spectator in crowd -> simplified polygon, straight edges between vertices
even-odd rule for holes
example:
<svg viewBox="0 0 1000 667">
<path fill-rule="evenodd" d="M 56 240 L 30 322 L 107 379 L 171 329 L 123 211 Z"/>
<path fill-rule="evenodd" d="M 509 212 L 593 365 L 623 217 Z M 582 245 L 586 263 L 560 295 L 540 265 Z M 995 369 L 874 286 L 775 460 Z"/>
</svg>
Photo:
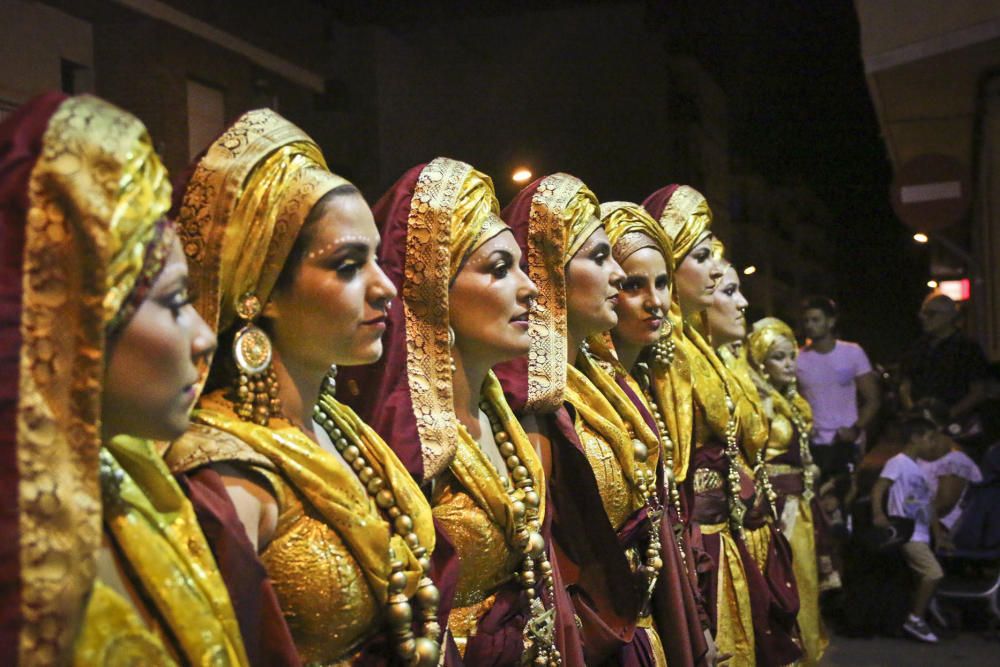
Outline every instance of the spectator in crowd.
<svg viewBox="0 0 1000 667">
<path fill-rule="evenodd" d="M 951 438 L 942 433 L 935 433 L 931 461 L 922 459 L 918 462 L 928 480 L 935 511 L 941 533 L 942 542 L 936 545 L 939 551 L 944 547 L 951 548 L 951 532 L 962 513 L 962 502 L 969 484 L 982 481 L 982 475 L 978 466 Z"/>
<path fill-rule="evenodd" d="M 902 627 L 904 632 L 919 640 L 933 643 L 939 640 L 924 619 L 930 599 L 944 574 L 930 546 L 931 532 L 935 526 L 933 498 L 930 483 L 918 463 L 918 459 L 934 459 L 937 435 L 935 424 L 925 416 L 909 417 L 902 425 L 905 446 L 902 451 L 887 461 L 871 493 L 871 507 L 874 526 L 891 528 L 890 516 L 913 520 L 913 532 L 909 540 L 900 547 L 906 563 L 917 580 L 909 615 Z"/>
<path fill-rule="evenodd" d="M 849 464 L 854 461 L 856 445 L 863 446 L 865 431 L 878 413 L 880 398 L 878 379 L 864 351 L 857 343 L 840 340 L 836 337 L 837 307 L 833 300 L 825 297 L 811 297 L 803 303 L 802 327 L 809 340 L 799 353 L 797 371 L 798 389 L 812 407 L 815 420 L 811 441 L 813 459 L 820 469 L 824 480 L 847 472 Z"/>
<path fill-rule="evenodd" d="M 904 409 L 909 409 L 916 405 L 939 402 L 947 406 L 949 419 L 961 420 L 970 415 L 980 403 L 987 399 L 988 364 L 980 346 L 966 336 L 959 328 L 960 311 L 957 304 L 946 295 L 932 293 L 923 302 L 919 314 L 923 334 L 903 359 L 900 393 Z"/>
</svg>

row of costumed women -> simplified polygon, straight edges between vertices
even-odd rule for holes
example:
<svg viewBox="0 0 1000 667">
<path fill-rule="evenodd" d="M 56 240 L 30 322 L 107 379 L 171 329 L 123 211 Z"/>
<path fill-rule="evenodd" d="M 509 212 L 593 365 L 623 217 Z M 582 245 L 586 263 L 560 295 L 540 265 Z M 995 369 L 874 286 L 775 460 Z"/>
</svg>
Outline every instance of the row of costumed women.
<svg viewBox="0 0 1000 667">
<path fill-rule="evenodd" d="M 439 157 L 408 170 L 371 209 L 355 187 L 328 169 L 320 149 L 304 132 L 268 109 L 242 114 L 172 186 L 139 120 L 96 98 L 45 94 L 0 124 L 0 361 L 3 498 L 2 664 L 147 665 L 579 665 L 814 664 L 822 654 L 808 405 L 794 392 L 795 335 L 780 320 L 761 320 L 747 338 L 738 280 L 712 231 L 706 198 L 688 186 L 667 185 L 640 203 L 600 201 L 580 179 L 561 172 L 537 179 L 501 211 L 490 178 L 462 161 Z"/>
</svg>

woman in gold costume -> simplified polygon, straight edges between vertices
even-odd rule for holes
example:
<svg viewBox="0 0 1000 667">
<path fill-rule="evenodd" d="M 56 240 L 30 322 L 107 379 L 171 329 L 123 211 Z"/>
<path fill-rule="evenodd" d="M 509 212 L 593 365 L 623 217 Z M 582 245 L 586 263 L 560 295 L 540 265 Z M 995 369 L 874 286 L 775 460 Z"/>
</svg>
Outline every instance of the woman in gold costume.
<svg viewBox="0 0 1000 667">
<path fill-rule="evenodd" d="M 395 291 L 374 260 L 379 238 L 369 207 L 354 187 L 328 170 L 319 148 L 305 133 L 269 109 L 245 113 L 208 148 L 192 170 L 177 212 L 197 294 L 195 306 L 218 330 L 224 344 L 203 380 L 207 382 L 188 433 L 171 445 L 164 456 L 202 500 L 213 491 L 227 495 L 244 535 L 266 570 L 301 661 L 318 664 L 439 664 L 438 593 L 428 576 L 435 535 L 429 506 L 405 468 L 379 436 L 333 396 L 331 364 L 365 364 L 380 357 L 386 310 Z M 244 618 L 267 618 L 268 600 L 262 595 Z M 241 587 L 245 573 L 221 566 L 231 590 Z M 207 518 L 227 518 L 220 505 L 204 501 L 200 508 Z"/>
<path fill-rule="evenodd" d="M 571 612 L 565 613 L 557 574 L 550 561 L 548 498 L 541 460 L 511 411 L 491 366 L 529 352 L 528 314 L 538 290 L 520 268 L 521 253 L 508 226 L 501 219 L 491 179 L 464 162 L 438 157 L 407 171 L 373 208 L 383 237 L 379 259 L 403 297 L 390 313 L 386 356 L 377 365 L 344 378 L 341 389 L 400 455 L 431 495 L 434 517 L 454 551 L 442 544 L 435 557 L 445 600 L 452 604 L 447 625 L 467 665 L 558 665 L 575 632 Z"/>
<path fill-rule="evenodd" d="M 771 541 L 745 529 L 745 516 L 758 505 L 750 456 L 741 443 L 754 441 L 753 422 L 738 404 L 740 387 L 706 338 L 705 312 L 711 305 L 723 268 L 712 253 L 711 212 L 703 195 L 688 186 L 671 185 L 659 190 L 645 200 L 644 207 L 663 227 L 672 241 L 675 264 L 675 299 L 683 322 L 679 335 L 673 337 L 676 359 L 684 359 L 677 372 L 669 374 L 674 401 L 685 401 L 689 390 L 693 409 L 690 434 L 684 433 L 686 422 L 679 419 L 678 443 L 689 437 L 690 447 L 687 469 L 681 474 L 693 521 L 698 524 L 703 547 L 712 559 L 712 569 L 702 579 L 702 590 L 712 620 L 719 654 L 732 654 L 730 665 L 781 665 L 791 663 L 801 655 L 790 630 L 782 625 L 783 617 L 771 591 L 777 587 L 795 592 L 793 581 L 765 579 L 752 552 L 769 550 Z M 685 377 L 681 370 L 690 370 L 690 383 Z"/>
<path fill-rule="evenodd" d="M 713 239 L 712 246 L 713 255 L 723 269 L 723 274 L 713 294 L 713 303 L 706 312 L 706 328 L 709 340 L 731 376 L 731 385 L 739 426 L 741 448 L 752 468 L 756 486 L 756 495 L 743 517 L 743 536 L 757 567 L 768 583 L 770 631 L 795 636 L 795 619 L 799 603 L 790 547 L 784 535 L 777 530 L 776 513 L 777 498 L 765 464 L 765 453 L 770 424 L 764 403 L 757 390 L 747 358 L 745 346 L 747 301 L 741 291 L 741 283 L 735 267 L 725 257 L 725 247 L 719 239 Z"/>
<path fill-rule="evenodd" d="M 659 376 L 661 383 L 671 370 L 676 350 L 672 340 L 673 326 L 668 314 L 672 302 L 673 268 L 672 242 L 663 229 L 641 206 L 628 202 L 612 202 L 601 205 L 602 217 L 616 261 L 622 266 L 625 276 L 619 287 L 618 322 L 610 333 L 615 353 L 601 359 L 616 368 L 651 416 L 660 439 L 661 465 L 658 474 L 663 507 L 664 547 L 677 546 L 671 549 L 664 548 L 664 567 L 660 576 L 654 613 L 664 608 L 658 617 L 669 663 L 673 665 L 690 663 L 701 654 L 692 650 L 700 645 L 698 634 L 703 633 L 707 649 L 704 660 L 711 665 L 716 657 L 707 615 L 697 590 L 695 562 L 699 554 L 692 550 L 686 504 L 676 482 L 676 448 L 666 419 L 655 395 L 653 375 Z"/>
<path fill-rule="evenodd" d="M 174 438 L 185 430 L 195 394 L 196 362 L 215 347 L 215 337 L 187 300 L 187 266 L 173 226 L 162 217 L 170 203 L 170 183 L 143 125 L 136 118 L 96 98 L 51 93 L 29 102 L 0 125 L 0 335 L 3 390 L 0 399 L 5 505 L 20 510 L 4 515 L 2 663 L 23 665 L 248 664 L 228 594 L 191 507 L 148 438 Z"/>
<path fill-rule="evenodd" d="M 658 448 L 654 434 L 631 399 L 589 356 L 580 354 L 588 335 L 605 332 L 615 321 L 616 284 L 621 275 L 600 222 L 596 197 L 580 180 L 567 174 L 554 174 L 538 180 L 523 190 L 503 212 L 513 225 L 546 227 L 563 252 L 554 264 L 559 282 L 564 282 L 565 306 L 550 299 L 542 306 L 566 312 L 566 338 L 549 358 L 574 362 L 579 354 L 585 369 L 599 371 L 598 387 L 572 363 L 566 366 L 565 406 L 554 413 L 536 416 L 537 433 L 532 434 L 545 445 L 546 456 L 552 460 L 552 506 L 557 517 L 556 536 L 561 561 L 569 571 L 580 573 L 567 582 L 581 623 L 587 664 L 665 664 L 663 649 L 649 613 L 649 593 L 662 566 L 656 478 Z M 607 517 L 607 522 L 597 522 L 599 516 Z"/>
<path fill-rule="evenodd" d="M 817 564 L 816 528 L 814 523 L 815 487 L 818 469 L 813 463 L 809 448 L 809 436 L 812 426 L 812 412 L 808 403 L 796 390 L 796 361 L 798 346 L 792 329 L 779 319 L 770 317 L 757 321 L 747 339 L 747 355 L 770 420 L 770 428 L 765 457 L 768 475 L 777 497 L 776 507 L 782 531 L 791 545 L 795 578 L 799 592 L 800 606 L 797 618 L 804 651 L 803 664 L 814 665 L 819 663 L 828 643 L 819 610 L 819 576 Z"/>
</svg>

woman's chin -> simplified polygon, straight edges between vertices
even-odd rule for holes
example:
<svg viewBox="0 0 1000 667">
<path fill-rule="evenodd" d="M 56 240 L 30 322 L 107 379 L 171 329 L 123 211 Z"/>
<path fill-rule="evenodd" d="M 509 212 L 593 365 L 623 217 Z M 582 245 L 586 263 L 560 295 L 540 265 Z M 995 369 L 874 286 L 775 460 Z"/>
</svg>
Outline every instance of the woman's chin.
<svg viewBox="0 0 1000 667">
<path fill-rule="evenodd" d="M 383 351 L 383 345 L 381 339 L 379 339 L 362 347 L 357 348 L 349 355 L 344 355 L 342 359 L 335 362 L 337 366 L 362 366 L 371 364 L 376 362 L 382 357 Z"/>
</svg>

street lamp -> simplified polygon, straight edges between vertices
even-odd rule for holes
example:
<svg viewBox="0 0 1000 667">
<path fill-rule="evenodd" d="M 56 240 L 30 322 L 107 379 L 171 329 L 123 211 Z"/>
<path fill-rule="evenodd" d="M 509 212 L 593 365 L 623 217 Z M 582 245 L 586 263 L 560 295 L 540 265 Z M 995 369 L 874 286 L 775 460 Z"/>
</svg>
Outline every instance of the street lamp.
<svg viewBox="0 0 1000 667">
<path fill-rule="evenodd" d="M 532 176 L 532 172 L 526 168 L 519 168 L 513 172 L 512 177 L 513 182 L 518 183 L 524 183 L 528 181 Z"/>
<path fill-rule="evenodd" d="M 939 285 L 938 281 L 934 280 L 928 280 L 926 284 L 928 288 L 935 289 L 939 286 Z"/>
<path fill-rule="evenodd" d="M 757 269 L 755 265 L 751 265 L 744 268 L 743 273 L 748 276 L 753 274 L 756 273 Z"/>
<path fill-rule="evenodd" d="M 922 244 L 926 244 L 929 240 L 928 236 L 922 232 L 914 233 L 912 237 L 915 242 Z"/>
</svg>

